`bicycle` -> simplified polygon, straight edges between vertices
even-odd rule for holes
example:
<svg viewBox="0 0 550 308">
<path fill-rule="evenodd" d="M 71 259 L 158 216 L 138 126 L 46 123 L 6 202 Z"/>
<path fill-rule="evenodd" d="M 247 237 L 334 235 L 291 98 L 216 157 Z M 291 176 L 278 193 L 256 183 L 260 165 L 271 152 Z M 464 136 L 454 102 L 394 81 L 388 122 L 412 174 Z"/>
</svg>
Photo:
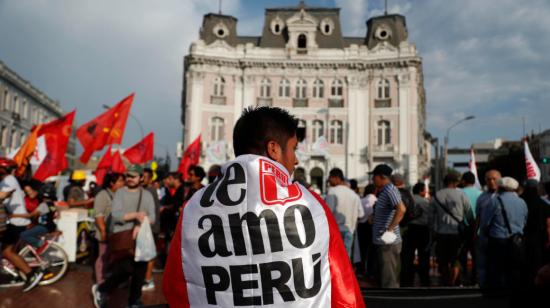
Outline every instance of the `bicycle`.
<svg viewBox="0 0 550 308">
<path fill-rule="evenodd" d="M 40 268 L 44 273 L 39 285 L 43 286 L 52 284 L 60 280 L 66 274 L 69 264 L 68 257 L 62 246 L 56 242 L 61 232 L 54 232 L 43 237 L 44 243 L 40 248 L 35 248 L 29 244 L 24 244 L 23 248 L 19 250 L 19 253 L 31 268 Z M 10 282 L 6 284 L 0 284 L 0 287 L 15 286 L 19 286 L 23 285 L 26 279 L 25 275 L 16 268 L 7 259 L 2 259 L 0 266 L 0 274 L 4 274 L 11 278 Z M 18 246 L 22 246 L 21 242 Z"/>
</svg>

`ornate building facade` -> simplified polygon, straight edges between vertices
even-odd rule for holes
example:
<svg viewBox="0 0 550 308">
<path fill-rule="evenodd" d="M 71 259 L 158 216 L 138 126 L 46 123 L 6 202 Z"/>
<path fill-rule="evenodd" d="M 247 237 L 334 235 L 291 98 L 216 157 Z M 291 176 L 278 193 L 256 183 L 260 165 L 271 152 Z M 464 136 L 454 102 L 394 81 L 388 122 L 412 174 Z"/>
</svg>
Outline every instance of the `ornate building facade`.
<svg viewBox="0 0 550 308">
<path fill-rule="evenodd" d="M 25 141 L 30 131 L 33 126 L 42 123 L 46 123 L 54 119 L 62 116 L 64 112 L 60 106 L 59 102 L 50 98 L 16 73 L 0 60 L 0 156 L 6 156 L 22 145 Z M 73 133 L 67 153 L 68 162 L 71 167 L 75 159 L 75 139 Z"/>
<path fill-rule="evenodd" d="M 426 102 L 423 81 L 422 61 L 414 45 L 409 42 L 405 17 L 400 15 L 384 15 L 368 19 L 364 37 L 346 37 L 342 33 L 338 8 L 309 7 L 302 4 L 296 7 L 268 8 L 265 12 L 265 19 L 261 36 L 254 37 L 237 35 L 237 18 L 219 14 L 208 14 L 204 16 L 199 39 L 191 44 L 189 54 L 185 56 L 182 104 L 182 120 L 184 127 L 184 145 L 190 144 L 200 133 L 202 137 L 204 153 L 210 153 L 214 144 L 225 159 L 231 158 L 233 153 L 231 146 L 233 126 L 245 107 L 259 105 L 277 106 L 288 110 L 300 119 L 300 126 L 305 130 L 305 138 L 299 149 L 299 172 L 304 172 L 308 182 L 321 187 L 328 171 L 333 167 L 340 167 L 349 178 L 367 179 L 366 173 L 377 164 L 387 163 L 405 175 L 409 183 L 413 184 L 429 171 L 429 143 L 425 140 Z M 208 166 L 215 162 L 211 155 L 205 155 L 201 164 Z"/>
</svg>

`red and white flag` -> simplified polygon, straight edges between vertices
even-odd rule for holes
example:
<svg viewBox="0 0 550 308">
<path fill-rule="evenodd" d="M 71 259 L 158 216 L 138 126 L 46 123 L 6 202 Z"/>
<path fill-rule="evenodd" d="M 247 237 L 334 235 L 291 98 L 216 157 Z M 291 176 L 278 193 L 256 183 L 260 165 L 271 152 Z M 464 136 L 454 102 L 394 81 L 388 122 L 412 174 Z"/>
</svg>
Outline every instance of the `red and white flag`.
<svg viewBox="0 0 550 308">
<path fill-rule="evenodd" d="M 473 147 L 470 150 L 469 170 L 475 175 L 475 187 L 481 190 L 481 184 L 480 184 L 478 175 L 476 161 L 475 157 L 475 153 Z"/>
<path fill-rule="evenodd" d="M 526 165 L 527 179 L 534 179 L 538 181 L 540 181 L 541 176 L 541 172 L 539 168 L 530 151 L 529 146 L 527 140 L 524 140 L 524 144 L 525 158 Z"/>
<path fill-rule="evenodd" d="M 199 191 L 184 205 L 171 245 L 163 279 L 163 291 L 170 307 L 208 307 L 262 306 L 292 308 L 315 307 L 338 307 L 361 308 L 365 306 L 350 260 L 343 244 L 338 226 L 327 205 L 319 196 L 297 183 L 292 183 L 290 175 L 282 165 L 265 157 L 254 155 L 242 155 L 222 166 L 222 173 L 214 183 Z"/>
</svg>

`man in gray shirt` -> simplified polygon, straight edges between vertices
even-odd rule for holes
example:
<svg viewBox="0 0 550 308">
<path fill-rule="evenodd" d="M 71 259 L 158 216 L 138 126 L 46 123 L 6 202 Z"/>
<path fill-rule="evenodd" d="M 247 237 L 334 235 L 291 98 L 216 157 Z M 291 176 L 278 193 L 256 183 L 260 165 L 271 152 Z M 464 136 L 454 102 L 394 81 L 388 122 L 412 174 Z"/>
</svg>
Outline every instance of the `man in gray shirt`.
<svg viewBox="0 0 550 308">
<path fill-rule="evenodd" d="M 445 176 L 444 180 L 445 188 L 437 192 L 434 196 L 431 207 L 433 222 L 432 227 L 436 235 L 436 255 L 443 285 L 448 286 L 455 286 L 458 280 L 460 273 L 460 264 L 457 262 L 461 246 L 463 245 L 463 234 L 460 234 L 459 225 L 464 221 L 472 227 L 474 220 L 470 203 L 465 194 L 457 187 L 459 183 L 459 176 L 454 173 L 450 173 Z"/>
<path fill-rule="evenodd" d="M 134 239 L 139 231 L 140 225 L 147 216 L 151 225 L 155 223 L 155 205 L 152 194 L 141 187 L 141 183 L 143 171 L 142 167 L 138 165 L 133 165 L 128 168 L 126 174 L 126 187 L 119 189 L 115 194 L 112 206 L 110 232 L 115 233 L 134 229 Z M 129 299 L 128 303 L 130 307 L 141 305 L 141 293 L 147 267 L 147 262 L 136 262 L 133 257 L 118 260 L 116 264 L 111 264 L 112 274 L 100 285 L 95 285 L 91 288 L 95 306 L 98 307 L 106 307 L 107 303 L 107 295 L 111 293 L 121 282 L 126 281 L 131 276 Z"/>
</svg>

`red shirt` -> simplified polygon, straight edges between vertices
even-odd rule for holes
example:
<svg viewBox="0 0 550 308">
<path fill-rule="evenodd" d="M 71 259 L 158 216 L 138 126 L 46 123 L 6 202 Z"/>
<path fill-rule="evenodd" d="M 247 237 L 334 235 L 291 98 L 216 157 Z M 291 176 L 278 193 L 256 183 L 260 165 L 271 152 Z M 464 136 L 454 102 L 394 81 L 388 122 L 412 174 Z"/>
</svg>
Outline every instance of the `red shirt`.
<svg viewBox="0 0 550 308">
<path fill-rule="evenodd" d="M 38 198 L 36 198 L 32 199 L 27 196 L 25 196 L 25 205 L 28 213 L 32 213 L 39 205 L 39 201 Z"/>
</svg>

